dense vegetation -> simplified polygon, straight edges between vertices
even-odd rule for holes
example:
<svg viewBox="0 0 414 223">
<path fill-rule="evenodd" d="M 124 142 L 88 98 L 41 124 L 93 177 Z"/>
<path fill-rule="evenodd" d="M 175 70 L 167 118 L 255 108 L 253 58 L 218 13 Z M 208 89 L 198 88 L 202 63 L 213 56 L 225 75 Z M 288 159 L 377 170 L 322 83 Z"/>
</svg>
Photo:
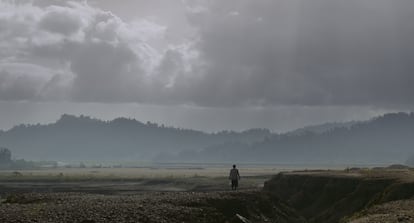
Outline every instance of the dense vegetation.
<svg viewBox="0 0 414 223">
<path fill-rule="evenodd" d="M 84 116 L 79 117 L 68 115 L 63 115 L 56 123 L 45 125 L 20 125 L 13 128 L 0 134 L 0 145 L 13 148 L 13 153 L 19 157 L 24 157 L 28 159 L 43 160 L 123 160 L 150 160 L 155 156 L 162 153 L 169 154 L 174 154 L 183 150 L 200 150 L 208 146 L 231 141 L 249 143 L 262 140 L 271 135 L 270 131 L 265 129 L 253 129 L 242 132 L 224 131 L 210 134 L 199 131 L 178 128 L 168 127 L 149 122 L 143 123 L 133 119 L 120 118 L 110 121 L 103 121 Z"/>
<path fill-rule="evenodd" d="M 398 113 L 396 114 L 389 114 L 364 122 L 356 123 L 351 126 L 337 127 L 321 133 L 309 131 L 304 131 L 299 134 L 275 134 L 262 141 L 251 144 L 239 143 L 216 145 L 205 149 L 198 154 L 200 159 L 218 160 L 224 160 L 230 158 L 235 160 L 264 162 L 307 163 L 403 163 L 414 154 L 414 113 L 409 114 L 405 113 Z"/>
<path fill-rule="evenodd" d="M 55 162 L 37 162 L 27 161 L 23 159 L 12 159 L 12 155 L 11 151 L 7 148 L 0 148 L 0 169 L 30 169 L 40 167 L 44 164 L 49 164 Z"/>
</svg>

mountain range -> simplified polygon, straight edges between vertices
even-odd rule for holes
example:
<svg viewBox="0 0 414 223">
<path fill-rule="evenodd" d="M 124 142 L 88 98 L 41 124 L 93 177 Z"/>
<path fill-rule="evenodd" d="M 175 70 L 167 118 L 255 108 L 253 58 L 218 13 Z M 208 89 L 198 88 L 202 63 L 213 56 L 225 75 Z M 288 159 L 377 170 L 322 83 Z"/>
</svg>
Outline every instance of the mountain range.
<svg viewBox="0 0 414 223">
<path fill-rule="evenodd" d="M 7 131 L 0 132 L 0 145 L 10 149 L 15 156 L 38 160 L 144 160 L 148 161 L 160 153 L 168 153 L 175 154 L 180 151 L 185 150 L 192 150 L 197 151 L 211 145 L 221 144 L 230 141 L 236 141 L 246 143 L 250 143 L 262 140 L 272 134 L 268 129 L 252 129 L 241 132 L 225 131 L 210 134 L 200 131 L 170 127 L 149 122 L 143 123 L 134 119 L 118 118 L 111 121 L 104 121 L 85 116 L 76 116 L 64 114 L 55 123 L 44 125 L 19 125 Z"/>
<path fill-rule="evenodd" d="M 98 160 L 113 161 L 118 160 L 135 161 L 180 162 L 253 162 L 282 163 L 388 163 L 405 162 L 410 156 L 414 155 L 414 113 L 391 113 L 362 122 L 330 123 L 306 127 L 290 132 L 280 134 L 274 133 L 267 129 L 251 129 L 239 132 L 233 131 L 225 131 L 210 133 L 188 129 L 170 127 L 149 122 L 144 123 L 134 119 L 118 118 L 111 121 L 104 121 L 85 116 L 62 115 L 54 124 L 19 125 L 6 131 L 0 131 L 0 146 L 9 148 L 15 157 L 36 160 L 56 160 L 63 161 L 86 160 Z"/>
</svg>

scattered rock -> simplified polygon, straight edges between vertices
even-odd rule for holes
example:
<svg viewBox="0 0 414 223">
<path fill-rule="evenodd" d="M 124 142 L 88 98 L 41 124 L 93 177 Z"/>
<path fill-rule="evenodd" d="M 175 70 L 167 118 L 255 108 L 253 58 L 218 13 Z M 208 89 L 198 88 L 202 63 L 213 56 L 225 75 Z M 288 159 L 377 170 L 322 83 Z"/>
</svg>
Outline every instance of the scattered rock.
<svg viewBox="0 0 414 223">
<path fill-rule="evenodd" d="M 231 222 L 236 215 L 239 223 L 262 222 L 266 219 L 281 218 L 281 223 L 294 222 L 306 222 L 284 205 L 266 203 L 271 201 L 262 196 L 260 191 L 224 192 L 143 192 L 132 195 L 105 195 L 81 193 L 46 193 L 38 194 L 34 193 L 9 196 L 9 202 L 5 205 L 0 205 L 0 222 L 4 223 L 15 222 L 71 222 L 82 223 L 133 222 L 159 223 L 163 222 L 174 223 L 190 222 L 199 223 L 210 223 Z M 273 208 L 256 207 L 255 202 L 261 202 Z"/>
<path fill-rule="evenodd" d="M 236 216 L 240 221 L 238 222 L 245 223 L 251 223 L 251 221 L 250 221 L 246 218 L 238 214 L 236 214 Z"/>
</svg>

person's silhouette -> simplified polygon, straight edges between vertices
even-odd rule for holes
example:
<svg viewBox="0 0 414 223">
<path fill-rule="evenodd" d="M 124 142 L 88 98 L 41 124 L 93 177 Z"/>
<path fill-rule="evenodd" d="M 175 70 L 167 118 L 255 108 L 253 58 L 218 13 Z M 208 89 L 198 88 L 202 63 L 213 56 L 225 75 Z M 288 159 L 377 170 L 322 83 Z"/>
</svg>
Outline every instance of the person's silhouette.
<svg viewBox="0 0 414 223">
<path fill-rule="evenodd" d="M 240 178 L 240 175 L 238 169 L 237 170 L 236 165 L 233 165 L 233 167 L 230 171 L 229 178 L 231 181 L 231 186 L 232 190 L 237 190 L 238 186 L 238 182 Z"/>
</svg>

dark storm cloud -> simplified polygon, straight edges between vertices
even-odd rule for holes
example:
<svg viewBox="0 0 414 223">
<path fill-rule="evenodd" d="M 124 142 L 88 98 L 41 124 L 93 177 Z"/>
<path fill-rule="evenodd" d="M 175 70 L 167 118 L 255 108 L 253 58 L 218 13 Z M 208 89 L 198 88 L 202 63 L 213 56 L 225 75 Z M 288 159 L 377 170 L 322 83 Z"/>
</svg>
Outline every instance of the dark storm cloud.
<svg viewBox="0 0 414 223">
<path fill-rule="evenodd" d="M 414 66 L 414 23 L 408 22 L 414 19 L 414 2 L 410 1 L 358 0 L 345 1 L 329 0 L 309 1 L 211 1 L 203 12 L 190 15 L 191 23 L 199 28 L 201 41 L 198 46 L 207 65 L 206 76 L 194 88 L 193 100 L 212 105 L 255 103 L 266 104 L 342 105 L 350 104 L 363 105 L 413 104 Z"/>
<path fill-rule="evenodd" d="M 412 105 L 414 100 L 414 61 L 414 13 L 414 1 L 365 0 L 289 0 L 234 0 L 214 1 L 188 1 L 176 2 L 181 7 L 166 7 L 175 12 L 155 10 L 151 21 L 151 9 L 162 2 L 151 3 L 151 7 L 145 1 L 135 2 L 133 7 L 146 7 L 145 14 L 142 10 L 132 19 L 131 11 L 127 21 L 117 14 L 94 7 L 100 2 L 92 5 L 70 1 L 39 1 L 34 4 L 30 3 L 6 1 L 0 2 L 0 100 L 66 100 L 88 102 L 136 102 L 154 104 L 188 104 L 209 107 L 297 105 L 328 106 L 333 105 L 394 106 Z M 187 22 L 176 16 L 186 13 Z M 122 14 L 123 8 L 113 6 L 116 12 Z M 103 5 L 110 7 L 114 4 L 104 0 Z M 182 22 L 185 28 L 178 28 Z"/>
<path fill-rule="evenodd" d="M 37 84 L 38 80 L 36 78 L 21 76 L 10 75 L 7 71 L 2 71 L 0 74 L 0 91 L 1 99 L 4 100 L 9 101 L 27 99 L 33 99 L 37 93 L 38 89 L 36 89 Z"/>
</svg>

